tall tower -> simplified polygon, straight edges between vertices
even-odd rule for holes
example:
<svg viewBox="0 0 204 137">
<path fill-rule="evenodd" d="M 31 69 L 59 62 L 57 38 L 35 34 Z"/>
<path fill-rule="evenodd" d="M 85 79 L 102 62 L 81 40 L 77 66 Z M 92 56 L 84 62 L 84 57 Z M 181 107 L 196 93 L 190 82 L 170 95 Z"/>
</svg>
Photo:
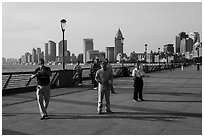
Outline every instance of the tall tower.
<svg viewBox="0 0 204 137">
<path fill-rule="evenodd" d="M 114 57 L 116 61 L 116 59 L 118 54 L 121 53 L 123 57 L 123 44 L 124 38 L 120 29 L 120 27 L 116 34 L 115 41 L 115 46 L 114 51 L 115 49 L 114 53 Z"/>
<path fill-rule="evenodd" d="M 174 52 L 179 53 L 180 53 L 180 46 L 181 42 L 180 35 L 177 35 L 176 38 L 176 42 L 175 43 L 176 47 L 176 51 Z"/>
<path fill-rule="evenodd" d="M 83 45 L 84 49 L 84 53 L 83 51 L 84 57 L 83 55 L 84 58 L 83 59 L 85 64 L 88 60 L 87 59 L 87 51 L 89 50 L 93 50 L 93 39 L 83 39 L 83 43 L 84 47 Z"/>
<path fill-rule="evenodd" d="M 33 63 L 37 63 L 38 62 L 37 59 L 37 52 L 35 48 L 33 48 L 32 51 L 32 61 Z"/>
<path fill-rule="evenodd" d="M 44 59 L 47 64 L 48 60 L 48 43 L 45 43 L 45 50 L 44 55 Z"/>
<path fill-rule="evenodd" d="M 63 41 L 62 39 L 59 43 L 58 48 L 58 52 L 59 50 L 58 55 L 60 58 L 61 63 L 62 62 L 63 52 Z M 64 52 L 68 51 L 67 50 L 67 40 L 64 40 Z"/>
<path fill-rule="evenodd" d="M 55 42 L 50 40 L 49 42 L 48 40 L 48 55 L 49 61 L 55 61 L 56 59 L 56 43 Z"/>
</svg>

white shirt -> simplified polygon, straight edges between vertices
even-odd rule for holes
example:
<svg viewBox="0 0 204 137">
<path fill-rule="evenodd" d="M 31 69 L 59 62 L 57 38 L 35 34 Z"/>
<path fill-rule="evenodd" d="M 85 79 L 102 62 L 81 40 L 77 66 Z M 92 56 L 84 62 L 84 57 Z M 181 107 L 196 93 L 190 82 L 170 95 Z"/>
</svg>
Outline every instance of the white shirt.
<svg viewBox="0 0 204 137">
<path fill-rule="evenodd" d="M 134 68 L 132 72 L 132 76 L 135 77 L 133 76 L 140 77 L 141 75 L 138 69 L 136 68 Z"/>
</svg>

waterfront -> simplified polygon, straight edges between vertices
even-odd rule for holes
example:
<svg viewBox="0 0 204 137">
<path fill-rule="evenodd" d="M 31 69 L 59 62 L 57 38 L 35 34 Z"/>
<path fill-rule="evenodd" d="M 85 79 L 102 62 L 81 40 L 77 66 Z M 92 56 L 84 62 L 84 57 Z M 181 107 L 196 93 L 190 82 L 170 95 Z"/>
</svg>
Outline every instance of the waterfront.
<svg viewBox="0 0 204 137">
<path fill-rule="evenodd" d="M 33 71 L 39 66 L 37 65 L 2 65 L 2 73 L 7 72 L 28 72 Z M 60 70 L 62 69 L 62 65 L 45 65 L 48 66 L 52 69 L 50 70 Z M 74 65 L 66 65 L 66 67 L 64 68 L 69 69 L 73 69 Z M 83 68 L 89 68 L 90 66 L 90 64 L 86 64 L 88 65 L 82 65 Z"/>
</svg>

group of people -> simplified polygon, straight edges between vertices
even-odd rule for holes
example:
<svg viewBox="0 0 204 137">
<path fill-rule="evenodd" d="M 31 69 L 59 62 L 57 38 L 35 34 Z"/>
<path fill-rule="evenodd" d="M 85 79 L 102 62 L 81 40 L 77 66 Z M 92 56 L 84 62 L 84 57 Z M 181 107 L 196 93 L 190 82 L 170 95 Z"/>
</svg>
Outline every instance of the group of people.
<svg viewBox="0 0 204 137">
<path fill-rule="evenodd" d="M 110 108 L 110 93 L 117 93 L 114 91 L 113 84 L 113 71 L 112 66 L 108 63 L 108 59 L 106 59 L 100 63 L 98 59 L 96 59 L 96 61 L 92 64 L 91 69 L 91 74 L 93 85 L 94 83 L 94 88 L 98 87 L 98 104 L 97 108 L 98 114 L 102 114 L 103 102 L 104 95 L 105 97 L 106 102 L 105 111 L 107 113 L 112 113 L 112 112 Z M 40 59 L 39 64 L 40 66 L 36 69 L 35 69 L 34 73 L 31 77 L 32 79 L 36 77 L 37 77 L 37 88 L 36 95 L 41 117 L 41 120 L 46 119 L 44 118 L 48 117 L 47 110 L 50 99 L 50 83 L 51 69 L 48 67 L 44 66 L 44 60 Z M 140 73 L 139 69 L 139 65 L 137 64 L 133 70 L 132 74 L 134 82 L 134 90 L 133 101 L 138 101 L 139 98 L 141 100 L 139 101 L 144 101 L 142 94 L 143 86 L 143 77 L 142 73 Z M 76 62 L 78 63 L 74 66 L 74 68 L 78 74 L 79 78 L 79 84 L 82 84 L 82 69 L 80 65 L 80 62 Z"/>
</svg>

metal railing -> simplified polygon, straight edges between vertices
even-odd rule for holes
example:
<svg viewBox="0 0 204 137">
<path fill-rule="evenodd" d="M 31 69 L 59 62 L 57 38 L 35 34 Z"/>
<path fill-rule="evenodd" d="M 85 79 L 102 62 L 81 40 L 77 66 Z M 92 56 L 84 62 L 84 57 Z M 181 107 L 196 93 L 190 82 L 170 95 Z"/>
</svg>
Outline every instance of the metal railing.
<svg viewBox="0 0 204 137">
<path fill-rule="evenodd" d="M 29 71 L 31 72 L 14 72 L 2 73 L 2 92 L 3 94 L 9 90 L 12 90 L 10 89 L 17 91 L 17 89 L 23 90 L 22 89 L 24 88 L 29 89 L 27 88 L 32 88 L 32 90 L 36 87 L 37 83 L 36 77 L 35 79 L 31 79 L 30 76 L 31 76 L 33 72 Z M 132 71 L 134 67 L 134 65 L 130 65 L 132 66 L 127 66 L 123 67 L 113 66 L 114 77 L 117 77 L 130 76 Z M 149 64 L 143 66 L 143 71 L 146 73 L 161 70 L 169 69 L 172 67 L 169 65 L 160 64 L 160 66 L 157 64 Z M 59 70 L 54 70 L 56 71 L 52 71 L 52 76 L 51 74 L 50 80 L 51 88 L 59 87 L 57 85 L 57 84 L 59 77 Z M 83 68 L 83 75 L 82 79 L 85 80 L 91 79 L 90 74 L 90 68 Z M 73 72 L 72 78 L 74 82 L 77 79 L 75 73 L 77 73 L 73 70 L 69 70 Z M 175 67 L 179 67 L 177 64 Z"/>
</svg>

